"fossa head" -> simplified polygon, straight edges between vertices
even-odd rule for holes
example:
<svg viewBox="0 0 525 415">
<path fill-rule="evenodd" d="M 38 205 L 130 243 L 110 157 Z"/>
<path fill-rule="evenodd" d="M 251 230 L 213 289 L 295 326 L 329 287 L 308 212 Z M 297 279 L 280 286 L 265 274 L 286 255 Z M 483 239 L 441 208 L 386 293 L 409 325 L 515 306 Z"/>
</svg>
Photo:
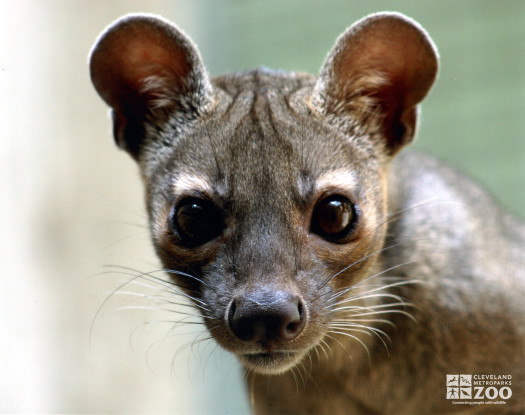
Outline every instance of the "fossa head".
<svg viewBox="0 0 525 415">
<path fill-rule="evenodd" d="M 375 266 L 385 238 L 386 178 L 390 161 L 415 135 L 418 103 L 425 97 L 437 73 L 437 52 L 425 32 L 415 22 L 399 14 L 385 13 L 370 16 L 354 24 L 340 37 L 324 63 L 318 78 L 303 74 L 258 70 L 210 79 L 196 49 L 187 36 L 169 22 L 150 15 L 126 16 L 109 27 L 96 43 L 90 61 L 91 76 L 96 89 L 112 109 L 116 142 L 138 162 L 144 179 L 152 237 L 158 255 L 176 284 L 182 287 L 202 313 L 212 336 L 225 348 L 240 357 L 246 367 L 261 373 L 280 373 L 299 363 L 308 353 L 346 330 L 341 323 L 355 307 L 372 307 L 384 299 L 370 293 L 366 281 L 377 273 Z"/>
</svg>

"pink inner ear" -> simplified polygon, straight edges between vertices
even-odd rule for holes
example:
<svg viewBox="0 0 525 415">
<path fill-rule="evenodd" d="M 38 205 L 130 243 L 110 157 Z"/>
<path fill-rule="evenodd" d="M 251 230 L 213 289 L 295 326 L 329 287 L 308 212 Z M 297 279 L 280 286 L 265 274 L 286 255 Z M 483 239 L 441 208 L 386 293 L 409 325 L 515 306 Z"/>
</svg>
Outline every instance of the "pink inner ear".
<svg viewBox="0 0 525 415">
<path fill-rule="evenodd" d="M 179 49 L 166 50 L 164 47 L 154 43 L 140 40 L 133 42 L 125 47 L 124 55 L 121 57 L 122 71 L 123 78 L 137 89 L 141 88 L 145 79 L 151 77 L 160 77 L 164 78 L 168 75 L 174 81 L 184 79 L 192 69 L 186 55 Z"/>
<path fill-rule="evenodd" d="M 183 93 L 191 73 L 196 67 L 204 73 L 198 54 L 189 40 L 172 25 L 157 18 L 145 16 L 131 16 L 116 23 L 104 33 L 94 49 L 91 58 L 91 74 L 94 85 L 104 99 L 115 111 L 125 112 L 133 108 L 142 111 L 151 99 L 156 100 L 169 94 L 171 99 L 175 93 Z M 163 99 L 164 104 L 169 100 Z"/>
<path fill-rule="evenodd" d="M 371 82 L 370 89 L 378 90 L 379 77 L 383 79 L 381 90 L 372 95 L 379 96 L 383 102 L 393 101 L 404 106 L 414 106 L 424 97 L 434 79 L 437 66 L 435 56 L 428 54 L 428 45 L 424 45 L 420 38 L 422 34 L 415 32 L 414 28 L 399 27 L 395 23 L 389 28 L 385 25 L 377 24 L 377 26 L 369 29 L 365 28 L 349 39 L 346 45 L 334 62 L 334 75 L 338 78 L 340 83 L 345 79 L 363 80 L 376 78 L 376 82 Z"/>
<path fill-rule="evenodd" d="M 115 84 L 120 86 L 111 91 L 110 104 L 115 109 L 126 104 L 120 100 L 124 97 L 134 97 L 145 104 L 148 100 L 158 101 L 163 97 L 175 92 L 181 92 L 184 83 L 191 70 L 191 65 L 185 51 L 172 45 L 170 49 L 164 45 L 153 42 L 148 39 L 133 39 L 121 48 L 115 50 L 115 62 L 119 63 L 113 66 L 113 77 Z"/>
<path fill-rule="evenodd" d="M 333 77 L 339 78 L 339 84 L 344 84 L 344 78 L 358 79 L 374 73 L 383 76 L 390 86 L 396 85 L 396 89 L 408 98 L 406 105 L 414 105 L 422 99 L 430 87 L 435 77 L 437 70 L 437 54 L 430 40 L 422 29 L 414 22 L 403 16 L 397 14 L 385 13 L 366 18 L 350 28 L 338 41 L 331 57 L 333 61 Z"/>
</svg>

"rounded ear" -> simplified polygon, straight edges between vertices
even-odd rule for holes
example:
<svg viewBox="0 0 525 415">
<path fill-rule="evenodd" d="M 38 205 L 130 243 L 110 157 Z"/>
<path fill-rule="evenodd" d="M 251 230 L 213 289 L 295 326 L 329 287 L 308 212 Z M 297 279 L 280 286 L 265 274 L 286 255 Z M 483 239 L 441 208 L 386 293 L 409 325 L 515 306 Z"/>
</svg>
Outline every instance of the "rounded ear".
<svg viewBox="0 0 525 415">
<path fill-rule="evenodd" d="M 322 68 L 312 98 L 312 104 L 326 114 L 342 115 L 350 112 L 361 123 L 369 123 L 368 128 L 380 128 L 387 152 L 393 154 L 412 140 L 415 134 L 417 114 L 417 105 L 427 94 L 436 77 L 438 68 L 438 55 L 435 46 L 425 31 L 416 22 L 398 13 L 380 13 L 366 17 L 352 26 L 340 36 Z"/>
<path fill-rule="evenodd" d="M 90 72 L 92 81 L 98 93 L 113 110 L 114 134 L 117 144 L 129 152 L 133 157 L 137 158 L 142 146 L 145 132 L 145 122 L 162 116 L 168 111 L 176 110 L 186 112 L 190 118 L 205 110 L 212 99 L 212 88 L 198 52 L 188 37 L 172 24 L 158 17 L 150 15 L 129 15 L 118 20 L 105 30 L 95 44 L 90 57 Z"/>
</svg>

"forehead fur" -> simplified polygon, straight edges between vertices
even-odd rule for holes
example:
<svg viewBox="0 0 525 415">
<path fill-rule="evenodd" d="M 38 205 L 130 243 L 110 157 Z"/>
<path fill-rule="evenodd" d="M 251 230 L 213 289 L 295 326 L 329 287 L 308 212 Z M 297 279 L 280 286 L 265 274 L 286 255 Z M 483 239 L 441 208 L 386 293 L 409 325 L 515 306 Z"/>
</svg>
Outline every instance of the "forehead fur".
<svg viewBox="0 0 525 415">
<path fill-rule="evenodd" d="M 349 118 L 342 125 L 331 125 L 311 112 L 307 102 L 315 82 L 314 77 L 257 70 L 242 74 L 231 75 L 214 79 L 217 105 L 209 115 L 200 119 L 187 122 L 182 130 L 175 115 L 161 125 L 150 125 L 149 132 L 154 147 L 145 153 L 142 165 L 146 177 L 151 177 L 159 172 L 158 164 L 163 164 L 161 171 L 197 172 L 210 181 L 225 180 L 232 186 L 234 182 L 242 188 L 253 185 L 253 179 L 260 185 L 266 179 L 302 174 L 316 178 L 325 172 L 346 168 L 362 169 L 363 163 L 372 162 L 369 169 L 382 155 L 370 141 L 369 134 Z M 322 137 L 324 145 L 320 147 L 318 142 Z"/>
</svg>

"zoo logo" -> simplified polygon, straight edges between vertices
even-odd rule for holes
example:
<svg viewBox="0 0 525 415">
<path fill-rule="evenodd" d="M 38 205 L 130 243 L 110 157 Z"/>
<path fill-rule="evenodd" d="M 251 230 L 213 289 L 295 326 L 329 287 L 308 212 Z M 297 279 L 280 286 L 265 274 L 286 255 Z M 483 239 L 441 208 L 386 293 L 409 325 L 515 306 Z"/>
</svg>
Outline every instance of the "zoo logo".
<svg viewBox="0 0 525 415">
<path fill-rule="evenodd" d="M 512 392 L 511 388 L 507 386 L 499 387 L 491 386 L 487 387 L 478 385 L 480 382 L 473 381 L 473 376 L 465 374 L 446 374 L 446 399 L 466 400 L 475 399 L 487 399 L 491 400 L 498 399 L 502 399 L 507 400 L 512 396 Z"/>
</svg>

